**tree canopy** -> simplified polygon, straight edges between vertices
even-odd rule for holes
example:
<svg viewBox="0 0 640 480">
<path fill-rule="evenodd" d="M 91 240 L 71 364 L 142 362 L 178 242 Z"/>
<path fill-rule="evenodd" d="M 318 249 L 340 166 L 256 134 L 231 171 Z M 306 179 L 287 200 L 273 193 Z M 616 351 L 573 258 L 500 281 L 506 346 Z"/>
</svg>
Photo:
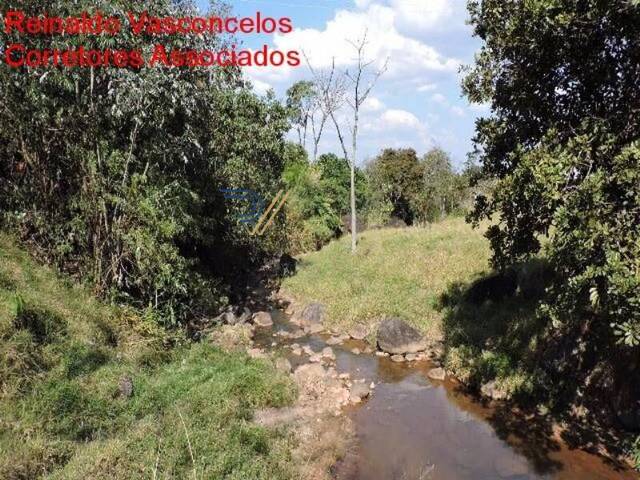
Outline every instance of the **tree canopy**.
<svg viewBox="0 0 640 480">
<path fill-rule="evenodd" d="M 640 6 L 629 0 L 546 0 L 526 1 L 474 0 L 468 3 L 474 32 L 484 43 L 463 84 L 467 97 L 474 102 L 489 102 L 493 115 L 478 121 L 476 143 L 485 176 L 499 180 L 493 197 L 479 196 L 471 219 L 477 222 L 484 218 L 496 221 L 487 234 L 493 246 L 495 267 L 500 268 L 536 255 L 543 247 L 556 276 L 542 312 L 551 320 L 551 331 L 587 344 L 583 354 L 575 357 L 592 365 L 608 359 L 616 366 L 616 379 L 621 382 L 632 371 L 637 372 L 640 336 L 640 138 Z"/>
<path fill-rule="evenodd" d="M 244 270 L 240 262 L 258 258 L 274 242 L 252 239 L 237 219 L 238 213 L 227 211 L 220 188 L 249 188 L 269 198 L 278 189 L 283 165 L 284 135 L 289 127 L 286 108 L 270 98 L 260 99 L 247 89 L 238 68 L 149 68 L 135 69 L 107 68 L 47 69 L 0 69 L 2 86 L 0 112 L 0 204 L 4 222 L 13 228 L 42 255 L 67 271 L 91 281 L 98 292 L 164 313 L 161 317 L 173 322 L 210 313 L 226 294 L 229 277 Z M 44 36 L 28 37 L 29 47 L 40 49 L 83 42 L 86 48 L 148 49 L 146 36 L 124 31 L 118 36 L 88 38 Z M 104 15 L 118 15 L 123 11 L 148 11 L 156 16 L 187 16 L 196 12 L 190 3 L 165 0 L 125 1 L 102 2 L 98 5 Z M 181 35 L 164 38 L 166 48 L 216 49 L 230 41 L 226 36 Z M 77 14 L 97 8 L 95 2 L 58 1 L 48 7 L 50 11 Z M 19 7 L 28 14 L 41 14 L 42 2 L 22 1 Z M 17 40 L 2 31 L 0 43 L 7 44 Z M 213 10 L 224 8 L 219 2 L 212 2 Z M 241 247 L 244 255 L 230 254 Z"/>
</svg>

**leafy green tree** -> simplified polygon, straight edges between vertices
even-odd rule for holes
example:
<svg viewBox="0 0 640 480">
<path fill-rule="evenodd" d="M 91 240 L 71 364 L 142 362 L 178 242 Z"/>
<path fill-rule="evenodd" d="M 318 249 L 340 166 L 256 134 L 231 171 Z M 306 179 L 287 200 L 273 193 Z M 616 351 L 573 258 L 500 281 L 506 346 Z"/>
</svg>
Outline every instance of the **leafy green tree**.
<svg viewBox="0 0 640 480">
<path fill-rule="evenodd" d="M 316 98 L 314 83 L 309 81 L 299 81 L 292 85 L 286 92 L 286 105 L 290 116 L 291 122 L 297 133 L 299 146 L 306 147 L 308 128 L 314 114 L 316 103 L 315 96 Z"/>
<path fill-rule="evenodd" d="M 541 250 L 541 236 L 547 236 L 546 251 L 556 275 L 545 309 L 554 335 L 566 337 L 565 348 L 578 347 L 569 367 L 584 371 L 605 360 L 614 366 L 616 390 L 640 399 L 639 387 L 629 385 L 629 377 L 639 371 L 640 319 L 640 137 L 640 76 L 640 6 L 628 0 L 547 0 L 527 1 L 473 0 L 468 3 L 473 27 L 484 44 L 464 82 L 465 93 L 472 102 L 491 102 L 493 115 L 478 121 L 476 140 L 485 176 L 498 180 L 494 195 L 478 197 L 472 220 L 500 218 L 487 232 L 493 248 L 495 266 L 500 267 L 529 258 Z"/>
<path fill-rule="evenodd" d="M 421 162 L 423 178 L 423 188 L 418 192 L 417 197 L 414 201 L 414 207 L 417 217 L 423 221 L 434 221 L 445 217 L 458 209 L 465 191 L 463 180 L 453 169 L 449 155 L 443 150 L 439 148 L 434 148 L 425 155 Z"/>
<path fill-rule="evenodd" d="M 368 165 L 368 174 L 370 179 L 373 201 L 380 205 L 389 202 L 393 208 L 391 214 L 409 224 L 413 223 L 416 217 L 414 208 L 417 197 L 422 188 L 423 170 L 415 150 L 411 149 L 386 149 Z"/>
<path fill-rule="evenodd" d="M 320 180 L 323 193 L 329 201 L 335 213 L 341 217 L 348 214 L 350 210 L 349 203 L 350 177 L 350 170 L 349 166 L 345 161 L 334 154 L 325 154 L 320 156 L 317 163 L 317 167 L 320 173 Z M 357 210 L 365 209 L 369 198 L 366 178 L 362 169 L 356 168 L 355 176 L 356 178 L 356 188 Z"/>
<path fill-rule="evenodd" d="M 7 68 L 0 69 L 0 207 L 4 224 L 15 231 L 43 257 L 65 270 L 94 283 L 96 291 L 159 313 L 170 324 L 194 316 L 209 315 L 228 293 L 229 272 L 239 272 L 277 246 L 277 228 L 266 239 L 249 237 L 246 227 L 238 222 L 238 212 L 225 203 L 219 188 L 249 188 L 269 197 L 278 189 L 283 165 L 283 137 L 289 126 L 286 109 L 272 98 L 259 99 L 246 89 L 239 69 L 229 68 Z M 134 34 L 126 28 L 116 36 L 28 36 L 0 31 L 0 44 L 25 43 L 33 49 L 68 48 L 142 50 L 147 57 L 157 38 Z M 47 14 L 65 16 L 100 10 L 104 16 L 121 16 L 127 11 L 177 17 L 193 15 L 197 12 L 191 3 L 160 0 L 101 2 L 58 0 L 47 3 Z M 166 49 L 218 50 L 227 46 L 232 39 L 218 35 L 179 35 L 162 37 Z M 22 0 L 11 5 L 29 15 L 42 15 L 42 2 Z M 212 3 L 212 15 L 225 7 L 216 1 Z"/>
<path fill-rule="evenodd" d="M 287 160 L 283 174 L 283 180 L 291 193 L 287 205 L 287 234 L 290 247 L 295 252 L 303 252 L 319 248 L 340 232 L 340 217 L 338 211 L 334 208 L 335 200 L 331 192 L 327 190 L 327 182 L 322 180 L 321 166 L 309 162 L 306 151 L 297 145 L 287 144 Z"/>
</svg>

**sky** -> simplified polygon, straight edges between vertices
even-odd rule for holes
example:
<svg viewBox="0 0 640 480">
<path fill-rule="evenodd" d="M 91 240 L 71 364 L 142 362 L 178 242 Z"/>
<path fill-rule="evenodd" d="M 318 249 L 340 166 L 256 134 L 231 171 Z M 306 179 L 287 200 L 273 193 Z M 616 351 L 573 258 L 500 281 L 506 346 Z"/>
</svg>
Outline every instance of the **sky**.
<svg viewBox="0 0 640 480">
<path fill-rule="evenodd" d="M 367 57 L 381 67 L 388 58 L 388 68 L 376 85 L 363 108 L 360 130 L 358 164 L 363 164 L 385 148 L 414 148 L 421 156 L 434 146 L 442 148 L 450 154 L 454 165 L 460 168 L 471 148 L 476 118 L 489 112 L 487 105 L 472 105 L 462 96 L 460 67 L 472 63 L 481 42 L 472 36 L 471 28 L 467 25 L 466 0 L 230 0 L 235 16 L 254 16 L 257 11 L 272 17 L 290 17 L 294 24 L 294 32 L 284 35 L 240 35 L 239 40 L 249 48 L 258 48 L 265 44 L 277 49 L 304 51 L 314 67 L 318 69 L 327 68 L 334 57 L 339 69 L 348 69 L 354 65 L 354 51 L 347 41 L 360 39 L 367 31 Z M 298 68 L 278 67 L 255 67 L 245 69 L 245 74 L 252 82 L 257 93 L 262 94 L 272 88 L 282 100 L 286 91 L 295 81 L 313 78 L 305 64 Z M 341 151 L 335 133 L 331 127 L 320 144 L 320 153 Z M 198 0 L 201 7 L 206 10 L 207 0 Z"/>
</svg>

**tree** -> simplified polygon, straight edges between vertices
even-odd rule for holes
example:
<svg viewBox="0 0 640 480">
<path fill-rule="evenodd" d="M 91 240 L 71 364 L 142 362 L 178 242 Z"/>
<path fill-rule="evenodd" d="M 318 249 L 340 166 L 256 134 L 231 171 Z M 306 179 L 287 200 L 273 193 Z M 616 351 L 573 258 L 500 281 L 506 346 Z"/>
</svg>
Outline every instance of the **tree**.
<svg viewBox="0 0 640 480">
<path fill-rule="evenodd" d="M 454 211 L 459 205 L 464 189 L 461 178 L 454 172 L 449 155 L 443 150 L 439 148 L 433 148 L 422 158 L 423 188 L 421 195 L 423 204 L 419 210 L 424 221 L 431 221 L 444 218 L 448 214 Z"/>
<path fill-rule="evenodd" d="M 474 0 L 468 3 L 474 31 L 485 42 L 464 82 L 465 93 L 472 102 L 491 102 L 493 115 L 477 122 L 476 144 L 484 175 L 499 182 L 492 197 L 479 196 L 471 220 L 492 219 L 497 211 L 501 220 L 487 231 L 494 252 L 493 263 L 499 268 L 531 257 L 541 249 L 540 236 L 549 237 L 545 250 L 556 276 L 543 309 L 556 335 L 585 346 L 575 358 L 583 370 L 605 360 L 614 365 L 614 381 L 621 392 L 630 390 L 628 379 L 640 369 L 640 243 L 640 117 L 640 5 L 629 0 L 587 1 L 552 0 L 526 1 Z"/>
<path fill-rule="evenodd" d="M 320 181 L 322 185 L 322 189 L 336 214 L 342 217 L 350 212 L 350 199 L 349 195 L 350 187 L 350 167 L 343 160 L 333 153 L 321 155 L 317 162 L 317 166 L 320 173 Z M 356 168 L 356 189 L 357 209 L 361 210 L 367 205 L 368 199 L 367 182 L 364 173 L 361 169 Z"/>
<path fill-rule="evenodd" d="M 356 165 L 358 153 L 358 144 L 360 113 L 361 107 L 367 99 L 381 75 L 386 71 L 388 59 L 380 69 L 370 72 L 370 68 L 376 60 L 366 60 L 367 33 L 366 30 L 361 39 L 347 42 L 354 48 L 357 56 L 355 70 L 347 70 L 343 75 L 337 74 L 335 66 L 335 58 L 328 74 L 321 74 L 315 71 L 307 58 L 307 63 L 318 84 L 321 85 L 320 94 L 325 109 L 334 124 L 343 153 L 350 167 L 350 196 L 351 218 L 351 249 L 354 254 L 357 248 L 357 216 L 356 193 Z M 350 128 L 351 138 L 351 153 L 347 147 L 343 129 L 337 119 L 337 113 L 344 103 L 348 104 L 353 114 L 353 122 Z M 347 94 L 349 86 L 352 93 Z"/>
<path fill-rule="evenodd" d="M 423 169 L 414 149 L 386 149 L 368 165 L 368 172 L 375 201 L 379 204 L 389 202 L 392 207 L 391 215 L 401 219 L 409 225 L 413 224 L 416 217 L 416 207 L 419 194 L 423 187 Z"/>
<path fill-rule="evenodd" d="M 307 132 L 308 126 L 314 115 L 317 104 L 314 82 L 306 81 L 298 81 L 286 91 L 286 105 L 290 113 L 291 122 L 297 132 L 299 145 L 306 149 Z"/>
<path fill-rule="evenodd" d="M 271 97 L 260 99 L 248 91 L 238 68 L 51 68 L 47 69 L 3 67 L 0 74 L 0 222 L 20 235 L 41 257 L 92 284 L 97 292 L 154 312 L 169 324 L 212 314 L 229 293 L 231 273 L 246 270 L 252 261 L 258 262 L 279 239 L 277 228 L 266 238 L 254 239 L 237 219 L 240 215 L 226 206 L 219 188 L 248 188 L 270 198 L 278 189 L 283 165 L 283 137 L 289 125 L 282 105 Z M 121 16 L 123 11 L 146 12 L 163 17 L 188 17 L 198 14 L 190 2 L 171 2 L 164 0 L 101 2 L 103 16 Z M 63 40 L 66 48 L 148 50 L 148 39 L 125 29 L 117 36 L 68 36 Z M 220 35 L 174 35 L 162 40 L 168 49 L 212 51 L 228 48 L 231 39 Z M 0 45 L 26 42 L 29 49 L 60 48 L 58 36 L 23 36 L 1 30 Z M 95 9 L 95 2 L 60 0 L 51 3 L 49 14 L 75 15 Z M 42 15 L 42 2 L 23 0 L 20 8 L 29 15 Z"/>
</svg>

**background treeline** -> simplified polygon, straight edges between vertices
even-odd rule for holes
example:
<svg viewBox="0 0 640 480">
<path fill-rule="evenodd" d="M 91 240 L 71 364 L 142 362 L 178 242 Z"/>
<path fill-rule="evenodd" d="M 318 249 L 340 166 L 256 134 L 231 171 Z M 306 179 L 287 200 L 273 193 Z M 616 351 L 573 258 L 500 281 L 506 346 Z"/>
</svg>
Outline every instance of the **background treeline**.
<svg viewBox="0 0 640 480">
<path fill-rule="evenodd" d="M 477 181 L 479 167 L 469 160 L 461 173 L 455 170 L 447 153 L 437 147 L 420 158 L 413 149 L 387 149 L 361 167 L 356 169 L 356 197 L 359 229 L 406 226 L 422 226 L 442 219 L 449 215 L 463 215 L 473 203 L 475 193 L 490 191 L 491 182 Z M 287 152 L 283 177 L 285 183 L 292 192 L 287 209 L 287 221 L 289 244 L 293 252 L 298 253 L 319 248 L 332 239 L 350 230 L 349 190 L 350 174 L 348 162 L 334 154 L 322 154 L 315 162 L 309 159 L 305 149 L 296 144 L 289 143 L 286 148 Z"/>
</svg>

